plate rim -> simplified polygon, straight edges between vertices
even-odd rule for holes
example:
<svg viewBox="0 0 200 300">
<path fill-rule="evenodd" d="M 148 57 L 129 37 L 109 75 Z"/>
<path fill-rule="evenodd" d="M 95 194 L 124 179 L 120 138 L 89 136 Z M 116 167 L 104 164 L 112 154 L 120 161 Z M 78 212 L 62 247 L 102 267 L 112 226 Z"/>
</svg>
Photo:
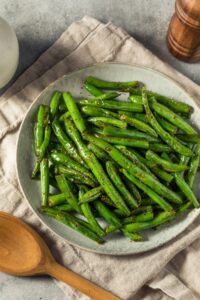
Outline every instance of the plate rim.
<svg viewBox="0 0 200 300">
<path fill-rule="evenodd" d="M 21 134 L 23 125 L 28 115 L 32 108 L 38 100 L 42 95 L 44 93 L 48 90 L 50 86 L 56 84 L 56 82 L 61 81 L 65 78 L 69 77 L 76 73 L 80 72 L 93 67 L 98 67 L 104 65 L 118 65 L 123 66 L 134 67 L 150 71 L 156 73 L 160 76 L 165 78 L 172 82 L 187 95 L 190 100 L 191 98 L 200 109 L 200 106 L 188 92 L 183 88 L 181 84 L 174 79 L 162 72 L 152 68 L 138 64 L 131 64 L 119 62 L 104 62 L 102 63 L 95 63 L 68 73 L 61 76 L 51 83 L 39 93 L 39 94 L 33 101 L 24 115 L 21 123 L 19 129 L 17 136 L 16 145 L 15 166 L 18 184 L 23 195 L 31 210 L 37 217 L 44 226 L 64 242 L 84 250 L 89 252 L 106 255 L 113 256 L 119 256 L 136 255 L 148 252 L 149 251 L 158 250 L 158 248 L 163 246 L 172 241 L 176 238 L 180 236 L 196 219 L 200 214 L 200 209 L 194 209 L 193 212 L 192 221 L 182 230 L 174 236 L 168 240 L 149 247 L 140 251 L 135 252 L 129 251 L 121 252 L 117 252 L 113 251 L 109 253 L 97 248 L 93 249 L 91 248 L 87 248 L 65 238 L 51 228 L 41 217 L 38 211 L 34 209 L 32 205 L 26 196 L 24 189 L 22 187 L 18 168 L 19 146 L 19 141 Z"/>
</svg>

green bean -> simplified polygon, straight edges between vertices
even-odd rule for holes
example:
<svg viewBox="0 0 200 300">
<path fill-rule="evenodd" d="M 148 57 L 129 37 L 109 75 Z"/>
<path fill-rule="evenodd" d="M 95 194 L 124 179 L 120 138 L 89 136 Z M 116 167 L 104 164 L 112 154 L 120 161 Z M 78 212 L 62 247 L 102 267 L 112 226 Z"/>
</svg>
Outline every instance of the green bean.
<svg viewBox="0 0 200 300">
<path fill-rule="evenodd" d="M 101 186 L 97 186 L 99 187 L 96 187 L 86 192 L 85 194 L 81 194 L 81 197 L 79 199 L 79 204 L 81 204 L 93 201 L 97 199 L 101 196 L 103 192 L 103 188 Z"/>
<path fill-rule="evenodd" d="M 83 185 L 83 183 L 77 183 L 76 185 L 76 182 L 73 182 L 69 180 L 68 183 L 70 187 L 70 189 L 71 189 L 73 193 L 77 195 L 78 193 L 78 185 L 81 184 Z M 59 186 L 58 189 L 59 191 Z M 59 173 L 58 175 L 60 175 Z"/>
<path fill-rule="evenodd" d="M 90 227 L 89 222 L 88 224 L 89 226 L 86 227 L 87 222 L 82 223 L 84 222 L 83 221 L 75 217 L 66 212 L 61 212 L 57 210 L 55 210 L 51 208 L 45 208 L 41 211 L 46 214 L 52 217 L 66 225 L 79 232 L 89 238 L 102 245 L 103 241 L 92 229 L 89 229 Z"/>
<path fill-rule="evenodd" d="M 131 223 L 141 223 L 145 222 L 152 221 L 153 217 L 153 213 L 152 211 L 150 212 L 142 213 L 142 214 L 134 216 L 130 216 L 126 218 L 122 219 L 122 221 L 123 227 L 119 229 L 123 232 L 129 233 L 125 227 L 124 225 Z M 117 230 L 118 229 L 114 224 L 110 224 L 110 225 L 106 227 L 106 234 L 111 233 Z"/>
<path fill-rule="evenodd" d="M 150 142 L 154 142 L 158 141 L 158 139 L 147 134 L 139 131 L 138 130 L 130 129 L 120 129 L 113 126 L 104 126 L 101 134 L 105 135 L 106 136 L 126 137 L 134 138 L 139 139 L 144 139 Z"/>
<path fill-rule="evenodd" d="M 73 219 L 74 217 L 78 219 L 78 222 L 82 225 L 91 230 L 94 232 L 95 232 L 93 228 L 89 223 L 90 222 L 83 220 L 81 217 L 81 219 L 77 217 L 75 217 L 73 214 L 72 217 Z M 94 213 L 96 213 L 95 211 Z"/>
<path fill-rule="evenodd" d="M 153 143 L 153 142 L 149 144 L 149 149 L 156 152 L 171 152 L 172 150 L 168 145 L 160 143 Z"/>
<path fill-rule="evenodd" d="M 76 148 L 75 147 L 73 143 L 68 137 L 62 129 L 57 119 L 52 122 L 52 127 L 54 131 L 54 132 L 57 137 L 59 141 L 62 145 L 66 151 L 67 154 L 76 161 L 81 164 L 84 165 L 84 162 L 78 153 Z"/>
<path fill-rule="evenodd" d="M 145 184 L 149 186 L 154 188 L 157 193 L 163 196 L 172 201 L 176 202 L 181 203 L 182 201 L 179 195 L 178 195 L 166 187 L 157 180 L 154 178 L 149 174 L 139 168 L 133 163 L 123 155 L 122 156 L 121 152 L 110 144 L 106 142 L 101 139 L 92 136 L 85 132 L 83 135 L 84 138 L 90 142 L 93 143 L 101 148 L 107 152 L 112 158 L 115 161 L 123 168 L 132 174 L 140 180 Z"/>
<path fill-rule="evenodd" d="M 189 135 L 181 134 L 177 134 L 176 137 L 181 140 L 185 142 L 192 143 L 199 143 L 200 141 L 200 137 L 195 135 Z"/>
<path fill-rule="evenodd" d="M 124 227 L 127 231 L 132 232 L 134 233 L 142 230 L 151 228 L 156 227 L 173 219 L 175 215 L 175 212 L 173 211 L 168 211 L 166 212 L 162 212 L 159 214 L 151 221 L 140 223 L 133 223 L 124 225 Z"/>
<path fill-rule="evenodd" d="M 115 207 L 116 209 L 116 207 L 112 200 L 106 195 L 101 195 L 100 197 L 100 201 L 101 201 L 107 205 L 112 206 L 110 207 Z"/>
<path fill-rule="evenodd" d="M 151 170 L 156 176 L 165 181 L 169 184 L 173 179 L 173 175 L 172 175 L 161 169 L 159 167 L 153 166 Z"/>
<path fill-rule="evenodd" d="M 153 211 L 151 210 L 152 211 L 148 211 L 140 214 L 127 217 L 122 220 L 123 221 L 123 225 L 125 224 L 141 222 L 144 222 L 152 220 L 154 217 Z"/>
<path fill-rule="evenodd" d="M 146 193 L 151 199 L 159 205 L 162 209 L 167 211 L 172 210 L 172 206 L 165 200 L 161 197 L 155 192 L 147 186 L 141 182 L 135 177 L 131 174 L 130 174 L 124 169 L 122 169 L 123 174 L 131 181 L 140 189 Z"/>
<path fill-rule="evenodd" d="M 37 121 L 34 125 L 34 145 L 35 155 L 38 156 L 39 154 L 39 150 L 41 145 L 43 141 L 43 139 L 44 131 L 43 126 L 41 126 Z"/>
<path fill-rule="evenodd" d="M 134 118 L 136 114 L 138 114 L 141 115 L 139 114 L 145 115 L 142 113 L 136 113 L 128 111 L 122 110 L 118 110 L 118 117 L 123 114 L 128 115 L 126 116 L 133 117 Z"/>
<path fill-rule="evenodd" d="M 119 114 L 123 114 L 123 113 L 129 116 L 130 117 L 136 118 L 137 119 L 145 123 L 148 123 L 146 116 L 144 113 L 140 113 L 128 112 L 128 115 L 127 112 L 121 111 L 119 111 Z M 142 104 L 142 101 L 139 103 Z"/>
<path fill-rule="evenodd" d="M 37 157 L 36 162 L 34 166 L 34 168 L 32 172 L 32 178 L 35 178 L 40 168 L 40 164 L 41 158 L 39 158 L 40 154 L 40 149 L 43 142 L 44 129 L 43 124 L 43 120 L 45 113 L 45 108 L 42 104 L 38 110 L 38 114 L 37 118 L 39 119 L 39 122 L 36 122 L 34 126 L 34 146 L 35 154 Z M 49 131 L 49 127 L 48 130 L 46 128 L 46 136 L 44 145 L 46 146 L 46 143 L 48 139 L 47 131 Z M 44 147 L 43 145 L 43 148 L 45 151 Z"/>
<path fill-rule="evenodd" d="M 104 189 L 107 194 L 111 199 L 116 206 L 117 207 L 121 210 L 120 211 L 124 212 L 125 216 L 129 214 L 129 210 L 120 195 L 114 187 L 104 172 L 103 168 L 99 166 L 101 166 L 96 159 L 96 158 L 94 159 L 95 156 L 93 156 L 91 160 L 91 169 L 93 169 L 93 172 L 101 185 Z"/>
<path fill-rule="evenodd" d="M 168 162 L 172 162 L 171 158 L 168 153 L 164 152 L 163 152 L 160 157 L 165 160 L 170 161 Z"/>
<path fill-rule="evenodd" d="M 61 205 L 60 205 L 53 207 L 59 211 L 67 212 L 71 212 L 75 210 L 74 209 L 71 205 L 67 204 L 63 204 Z"/>
<path fill-rule="evenodd" d="M 92 127 L 88 130 L 92 133 L 103 134 L 103 132 L 102 128 L 100 128 L 98 127 L 94 126 Z"/>
<path fill-rule="evenodd" d="M 68 155 L 67 151 L 65 149 L 62 145 L 61 143 L 60 145 L 60 143 L 56 141 L 57 142 L 50 142 L 49 149 L 49 151 L 53 151 L 55 150 L 64 154 Z"/>
<path fill-rule="evenodd" d="M 148 167 L 146 166 L 147 164 L 142 162 L 135 154 L 131 149 L 127 148 L 124 146 L 117 146 L 117 150 L 118 149 L 128 158 L 136 165 L 140 168 L 145 171 L 149 174 L 153 176 L 154 176 Z"/>
<path fill-rule="evenodd" d="M 132 233 L 128 232 L 125 228 L 121 227 L 120 229 L 119 227 L 120 231 L 124 234 L 124 236 L 129 238 L 130 240 L 138 242 L 143 241 L 144 239 L 141 234 L 137 233 Z M 106 233 L 108 234 L 113 232 L 117 230 L 116 226 L 112 224 L 109 224 L 106 228 Z"/>
<path fill-rule="evenodd" d="M 49 188 L 49 174 L 48 159 L 45 158 L 41 161 L 40 166 L 41 182 L 41 186 L 42 202 L 42 206 L 47 206 L 48 202 Z"/>
<path fill-rule="evenodd" d="M 179 161 L 180 165 L 188 166 L 189 160 L 190 162 L 190 157 L 182 155 L 180 157 L 180 163 Z M 181 172 L 182 178 L 184 176 L 185 172 L 183 171 Z"/>
<path fill-rule="evenodd" d="M 166 142 L 174 151 L 186 156 L 190 156 L 192 155 L 192 151 L 188 148 L 181 144 L 176 138 L 172 136 L 162 128 L 156 120 L 154 116 L 149 107 L 148 102 L 146 91 L 143 88 L 142 98 L 148 120 L 151 125 L 155 130 L 164 142 Z"/>
<path fill-rule="evenodd" d="M 65 178 L 63 174 L 55 176 L 58 186 L 62 193 L 64 193 L 66 201 L 78 212 L 79 212 L 80 214 L 81 210 L 78 204 L 78 201 L 69 184 L 67 179 Z"/>
<path fill-rule="evenodd" d="M 91 143 L 90 142 L 87 146 L 89 150 L 93 152 L 97 158 L 104 161 L 109 160 L 109 157 L 106 152 L 97 146 Z"/>
<path fill-rule="evenodd" d="M 50 153 L 50 157 L 53 162 L 58 164 L 62 164 L 73 169 L 74 169 L 84 175 L 90 178 L 94 181 L 96 181 L 94 176 L 84 167 L 78 163 L 68 156 L 55 150 Z"/>
<path fill-rule="evenodd" d="M 132 102 L 133 103 L 138 104 L 142 104 L 142 100 L 141 95 L 129 95 L 128 100 Z"/>
<path fill-rule="evenodd" d="M 110 137 L 112 136 L 107 137 L 102 135 L 95 135 L 99 138 L 112 144 L 119 145 L 130 146 L 138 148 L 148 149 L 149 147 L 149 142 L 143 139 L 126 138 L 125 136 L 124 138 L 118 137 Z"/>
<path fill-rule="evenodd" d="M 123 177 L 124 182 L 125 180 L 125 184 L 130 192 L 135 198 L 139 205 L 140 203 L 141 205 L 142 198 L 140 193 L 136 186 L 124 176 Z"/>
<path fill-rule="evenodd" d="M 95 218 L 95 217 L 89 204 L 90 203 L 83 203 L 85 204 L 81 204 L 81 209 L 88 222 L 92 227 L 94 231 L 98 234 L 99 237 L 103 237 L 105 234 L 104 230 L 101 227 Z M 85 192 L 85 191 L 81 186 L 79 193 L 79 204 L 81 200 L 81 199 Z"/>
<path fill-rule="evenodd" d="M 189 160 L 190 162 L 190 157 L 182 155 L 181 154 L 179 164 L 181 165 L 188 166 Z M 185 172 L 183 171 L 180 173 L 183 178 Z M 192 148 L 192 144 L 189 144 L 188 146 L 191 150 Z M 171 161 L 171 158 L 170 159 Z"/>
<path fill-rule="evenodd" d="M 163 128 L 164 129 L 170 133 L 172 134 L 176 134 L 177 132 L 177 127 L 173 125 L 164 119 L 162 118 L 157 114 L 155 114 L 156 118 L 158 122 Z M 142 121 L 146 123 L 148 123 L 146 115 L 141 113 L 135 113 L 133 116 L 133 117 Z"/>
<path fill-rule="evenodd" d="M 186 122 L 182 117 L 176 114 L 171 110 L 165 106 L 154 101 L 151 104 L 152 109 L 158 114 L 160 115 L 179 128 L 187 134 L 192 135 L 196 135 L 197 133 L 197 131 L 193 129 L 193 127 Z"/>
<path fill-rule="evenodd" d="M 152 136 L 156 137 L 158 136 L 154 129 L 153 129 L 147 124 L 135 118 L 132 118 L 124 114 L 122 114 L 121 116 L 120 114 L 120 119 L 123 120 L 130 125 L 133 126 L 139 130 L 144 132 Z"/>
<path fill-rule="evenodd" d="M 155 97 L 157 101 L 165 105 L 171 109 L 176 112 L 182 113 L 189 114 L 193 112 L 193 108 L 189 105 L 185 103 L 177 101 L 177 100 L 167 97 L 151 91 L 147 91 L 147 95 L 151 97 Z M 136 92 L 138 96 L 142 94 L 142 91 L 140 90 L 133 90 L 130 92 Z M 131 98 L 132 96 L 128 97 Z M 138 98 L 139 100 L 139 97 Z"/>
<path fill-rule="evenodd" d="M 135 87 L 128 87 L 121 90 L 124 92 L 126 92 L 130 94 L 130 96 L 135 95 L 140 95 L 141 97 L 141 87 L 140 86 L 138 87 L 133 88 Z"/>
<path fill-rule="evenodd" d="M 92 180 L 92 179 L 88 177 L 84 174 L 84 175 L 82 174 L 78 171 L 74 169 L 66 167 L 66 166 L 61 165 L 57 165 L 55 168 L 57 174 L 63 174 L 70 178 L 71 177 L 77 179 L 82 182 L 82 183 L 90 186 L 93 187 L 97 186 L 97 182 Z"/>
<path fill-rule="evenodd" d="M 133 162 L 135 158 L 136 161 L 136 157 L 140 162 L 140 164 L 138 164 L 139 167 L 145 170 L 145 171 L 153 176 L 154 173 L 155 175 L 168 183 L 169 183 L 173 180 L 173 176 L 172 175 L 168 173 L 163 170 L 159 169 L 154 163 L 147 160 L 140 155 L 134 150 L 132 149 L 128 149 L 129 153 L 129 156 L 130 160 L 132 156 L 132 158 Z M 144 167 L 146 166 L 147 168 Z M 127 153 L 128 155 L 128 152 Z"/>
<path fill-rule="evenodd" d="M 81 219 L 77 216 L 70 214 L 70 215 L 72 218 L 73 220 L 75 218 L 78 222 L 80 224 L 92 231 L 95 232 L 92 226 L 86 221 L 82 219 Z M 63 213 L 65 214 L 64 210 Z"/>
<path fill-rule="evenodd" d="M 72 120 L 68 119 L 66 119 L 64 123 L 65 127 L 66 130 L 68 134 L 73 141 L 76 145 L 79 151 L 80 155 L 82 155 L 82 158 L 85 159 L 84 153 L 86 153 L 87 155 L 88 150 L 84 144 L 82 143 L 80 135 L 74 124 Z"/>
<path fill-rule="evenodd" d="M 68 112 L 68 110 L 65 104 L 66 103 L 62 103 L 58 106 L 60 107 L 58 108 L 60 112 Z"/>
<path fill-rule="evenodd" d="M 64 176 L 69 182 L 74 184 L 77 185 L 86 184 L 85 181 L 84 179 L 83 181 L 83 177 L 77 175 L 76 177 L 73 177 L 69 175 L 65 174 L 64 175 Z"/>
<path fill-rule="evenodd" d="M 134 197 L 133 197 L 127 189 L 123 182 L 122 181 L 119 175 L 115 166 L 111 161 L 107 161 L 106 164 L 106 168 L 107 172 L 113 183 L 120 193 L 121 193 L 130 209 L 132 209 L 139 206 L 138 205 L 138 204 Z"/>
<path fill-rule="evenodd" d="M 39 151 L 38 155 L 39 161 L 41 161 L 45 155 L 46 152 L 50 142 L 51 132 L 51 128 L 48 124 L 45 128 L 44 133 L 44 139 L 39 149 Z"/>
<path fill-rule="evenodd" d="M 96 208 L 99 213 L 109 224 L 113 224 L 116 228 L 120 228 L 122 225 L 119 218 L 115 215 L 115 213 L 108 208 L 105 204 L 98 200 L 97 199 L 94 203 L 95 208 Z"/>
<path fill-rule="evenodd" d="M 151 96 L 155 97 L 157 101 L 165 105 L 173 110 L 173 111 L 178 112 L 189 114 L 193 112 L 193 107 L 187 104 L 176 100 L 159 94 L 151 91 L 148 91 L 148 95 Z"/>
<path fill-rule="evenodd" d="M 106 193 L 116 205 L 120 210 L 126 214 L 129 214 L 129 210 L 122 198 L 118 192 L 114 187 L 109 179 L 106 174 L 103 168 L 99 162 L 96 157 L 87 147 L 83 142 L 76 128 L 73 123 L 72 121 L 70 124 L 70 120 L 66 120 L 68 121 L 68 128 L 70 128 L 71 133 L 71 137 L 77 146 L 79 150 L 80 153 L 87 164 Z"/>
<path fill-rule="evenodd" d="M 79 147 L 80 145 L 80 138 L 81 140 L 79 133 L 74 124 L 73 121 L 69 119 L 65 119 L 64 123 L 66 131 L 70 137 L 76 145 L 79 151 L 80 155 L 82 155 L 83 160 L 84 159 L 83 152 L 84 147 Z"/>
<path fill-rule="evenodd" d="M 169 172 L 179 172 L 183 171 L 187 169 L 187 166 L 182 165 L 173 163 L 168 161 L 168 160 L 163 159 L 157 155 L 157 154 L 150 150 L 149 149 L 146 153 L 146 156 L 147 160 L 154 162 L 159 165 L 165 170 Z"/>
<path fill-rule="evenodd" d="M 179 206 L 178 210 L 176 211 L 176 215 L 179 215 L 183 213 L 192 206 L 192 202 L 190 201 L 187 202 Z"/>
<path fill-rule="evenodd" d="M 173 176 L 166 172 L 167 171 L 162 170 L 157 167 L 156 167 L 155 163 L 153 163 L 145 159 L 141 161 L 139 157 L 140 162 L 142 162 L 143 166 L 143 168 L 141 164 L 140 168 L 143 169 L 153 177 L 156 179 L 158 177 L 162 179 L 168 183 L 169 183 L 173 180 Z M 140 164 L 135 162 L 135 164 L 139 166 L 139 165 Z M 147 168 L 144 167 L 146 166 Z M 150 170 L 151 168 L 151 172 Z M 132 149 L 131 150 L 132 152 Z"/>
<path fill-rule="evenodd" d="M 161 117 L 157 114 L 155 112 L 155 117 L 158 122 L 163 128 L 164 129 L 168 132 L 173 135 L 177 133 L 178 129 L 177 127 L 172 124 Z"/>
<path fill-rule="evenodd" d="M 117 82 L 107 81 L 96 78 L 92 76 L 88 76 L 86 79 L 85 83 L 94 85 L 95 87 L 100 88 L 112 90 L 112 89 L 117 90 L 119 90 L 128 87 L 137 87 L 139 83 L 137 82 L 139 81 L 122 82 Z"/>
<path fill-rule="evenodd" d="M 82 108 L 81 106 L 81 110 L 84 114 L 94 117 L 111 117 L 118 118 L 118 114 L 109 110 L 103 108 L 92 106 L 83 106 Z"/>
<path fill-rule="evenodd" d="M 191 188 L 192 188 L 194 184 L 194 180 L 197 172 L 200 160 L 200 141 L 199 143 L 195 145 L 194 150 L 194 155 L 191 159 L 189 168 L 187 176 L 187 180 L 188 184 L 190 187 Z"/>
<path fill-rule="evenodd" d="M 122 212 L 120 212 L 122 211 L 117 208 L 115 208 L 114 211 L 115 214 L 121 218 L 124 217 L 128 216 Z"/>
<path fill-rule="evenodd" d="M 54 118 L 58 110 L 59 105 L 60 103 L 60 99 L 62 95 L 63 94 L 59 91 L 55 91 L 52 96 L 50 103 L 50 113 L 51 119 L 55 119 Z"/>
<path fill-rule="evenodd" d="M 187 198 L 189 200 L 194 204 L 192 205 L 196 208 L 199 208 L 199 203 L 197 199 L 189 186 L 182 177 L 179 173 L 175 173 L 174 175 L 175 181 L 178 186 L 183 193 Z"/>
<path fill-rule="evenodd" d="M 39 105 L 39 107 L 37 115 L 37 121 L 40 126 L 45 127 L 48 125 L 49 119 L 49 107 L 45 105 Z"/>
<path fill-rule="evenodd" d="M 70 116 L 70 112 L 68 111 L 64 113 L 59 117 L 59 122 L 63 122 L 65 118 L 69 118 Z"/>
<path fill-rule="evenodd" d="M 92 95 L 96 97 L 97 96 L 99 96 L 103 94 L 103 92 L 99 89 L 95 87 L 95 86 L 88 83 L 85 83 L 84 86 L 85 89 Z"/>
<path fill-rule="evenodd" d="M 150 221 L 153 219 L 154 215 L 152 211 L 148 211 L 150 212 L 147 212 L 134 216 L 127 217 L 123 219 L 123 224 L 135 223 L 139 222 L 138 223 Z"/>
<path fill-rule="evenodd" d="M 176 156 L 173 152 L 171 153 L 164 152 L 162 153 L 161 154 L 161 158 L 167 160 L 169 162 L 177 163 L 178 164 L 180 163 L 180 159 L 178 159 L 182 156 L 176 154 Z"/>
<path fill-rule="evenodd" d="M 136 158 L 145 165 L 147 165 L 147 160 L 134 149 L 129 147 L 128 148 L 126 147 L 130 153 L 129 153 L 131 160 L 136 161 Z M 121 150 L 120 148 L 125 147 L 123 146 L 115 146 Z M 154 164 L 151 164 L 151 168 L 152 166 Z M 124 152 L 125 154 L 125 151 Z M 128 152 L 127 153 L 128 155 Z"/>
<path fill-rule="evenodd" d="M 106 234 L 107 235 L 114 232 L 118 231 L 118 229 L 122 229 L 122 225 L 121 224 L 121 228 L 117 228 L 114 224 L 108 224 L 110 225 L 106 226 L 105 230 Z"/>
<path fill-rule="evenodd" d="M 67 202 L 66 201 L 65 194 L 63 193 L 59 193 L 61 194 L 51 195 L 48 197 L 48 205 L 51 207 L 53 207 Z"/>
<path fill-rule="evenodd" d="M 91 101 L 102 100 L 113 99 L 119 96 L 120 96 L 120 94 L 116 92 L 109 92 L 107 93 L 103 93 L 100 95 L 93 98 L 91 98 L 81 99 L 80 101 L 88 100 Z"/>
<path fill-rule="evenodd" d="M 85 100 L 81 100 L 79 101 L 80 105 L 85 105 L 97 107 L 109 109 L 116 110 L 120 110 L 134 112 L 142 112 L 143 110 L 143 106 L 139 104 L 135 104 L 127 102 L 122 101 L 110 100 L 97 100 L 87 99 Z"/>
<path fill-rule="evenodd" d="M 86 126 L 82 116 L 81 115 L 77 105 L 72 96 L 69 92 L 64 92 L 63 94 L 63 98 L 65 103 L 76 126 L 80 132 L 83 132 L 86 128 Z"/>
<path fill-rule="evenodd" d="M 136 242 L 140 242 L 144 241 L 144 239 L 142 235 L 138 233 L 131 233 L 126 230 L 127 229 L 122 228 L 121 231 L 123 232 L 124 236 L 128 237 L 129 239 Z"/>
<path fill-rule="evenodd" d="M 33 180 L 36 176 L 40 168 L 40 162 L 37 158 L 36 161 L 34 165 L 33 171 L 32 172 L 31 177 Z"/>
<path fill-rule="evenodd" d="M 153 204 L 137 208 L 135 210 L 131 211 L 131 215 L 137 215 L 150 212 L 154 212 L 153 211 L 152 205 L 153 205 L 157 204 L 150 198 L 149 199 L 153 202 L 151 203 Z"/>
<path fill-rule="evenodd" d="M 113 125 L 120 128 L 125 128 L 127 127 L 127 123 L 121 120 L 109 117 L 90 117 L 92 118 L 88 118 L 87 121 L 93 123 L 93 124 L 101 127 L 102 126 L 107 124 L 109 125 Z"/>
<path fill-rule="evenodd" d="M 147 197 L 148 198 L 143 198 L 142 201 L 141 206 L 143 207 L 150 206 L 151 207 L 157 205 L 152 199 Z"/>
</svg>

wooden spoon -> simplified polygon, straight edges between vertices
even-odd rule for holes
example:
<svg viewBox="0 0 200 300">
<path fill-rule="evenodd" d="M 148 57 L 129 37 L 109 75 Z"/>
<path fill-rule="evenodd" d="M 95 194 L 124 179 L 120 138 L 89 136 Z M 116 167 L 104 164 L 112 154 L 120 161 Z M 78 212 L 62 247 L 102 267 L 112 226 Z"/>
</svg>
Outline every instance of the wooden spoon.
<svg viewBox="0 0 200 300">
<path fill-rule="evenodd" d="M 112 294 L 80 276 L 58 264 L 54 259 L 47 246 L 40 236 L 30 227 L 20 220 L 4 212 L 0 212 L 0 271 L 14 275 L 21 276 L 27 276 L 43 274 L 47 274 L 52 276 L 59 280 L 63 281 L 69 285 L 90 297 L 97 300 L 121 300 Z"/>
</svg>

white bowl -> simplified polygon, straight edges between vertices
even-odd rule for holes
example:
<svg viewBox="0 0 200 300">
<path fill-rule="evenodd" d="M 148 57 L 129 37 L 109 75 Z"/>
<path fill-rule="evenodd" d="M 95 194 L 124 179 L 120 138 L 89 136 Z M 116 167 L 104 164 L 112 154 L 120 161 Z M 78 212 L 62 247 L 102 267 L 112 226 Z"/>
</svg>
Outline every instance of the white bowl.
<svg viewBox="0 0 200 300">
<path fill-rule="evenodd" d="M 18 41 L 15 33 L 8 23 L 3 19 L 0 16 L 0 88 L 4 87 L 11 79 L 13 76 L 17 68 L 19 60 L 19 50 Z"/>
</svg>

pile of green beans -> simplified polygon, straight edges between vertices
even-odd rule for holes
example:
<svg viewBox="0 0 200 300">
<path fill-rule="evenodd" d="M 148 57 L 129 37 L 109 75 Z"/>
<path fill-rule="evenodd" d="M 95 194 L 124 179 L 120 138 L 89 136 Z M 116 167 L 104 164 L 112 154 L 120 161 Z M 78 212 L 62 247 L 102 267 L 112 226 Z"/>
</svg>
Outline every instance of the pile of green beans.
<svg viewBox="0 0 200 300">
<path fill-rule="evenodd" d="M 189 105 L 145 89 L 139 81 L 119 82 L 106 81 L 90 76 L 84 81 L 84 88 L 91 96 L 76 102 L 70 92 L 54 91 L 49 105 L 39 105 L 34 126 L 34 151 L 36 159 L 32 174 L 32 179 L 40 179 L 41 185 L 42 212 L 84 235 L 88 238 L 100 244 L 105 242 L 106 236 L 116 231 L 133 241 L 143 241 L 142 231 L 159 226 L 176 218 L 181 214 L 193 208 L 199 208 L 199 202 L 193 190 L 197 173 L 200 167 L 200 138 L 197 131 L 187 119 L 194 109 Z M 127 93 L 127 101 L 119 101 L 121 93 Z"/>
</svg>

